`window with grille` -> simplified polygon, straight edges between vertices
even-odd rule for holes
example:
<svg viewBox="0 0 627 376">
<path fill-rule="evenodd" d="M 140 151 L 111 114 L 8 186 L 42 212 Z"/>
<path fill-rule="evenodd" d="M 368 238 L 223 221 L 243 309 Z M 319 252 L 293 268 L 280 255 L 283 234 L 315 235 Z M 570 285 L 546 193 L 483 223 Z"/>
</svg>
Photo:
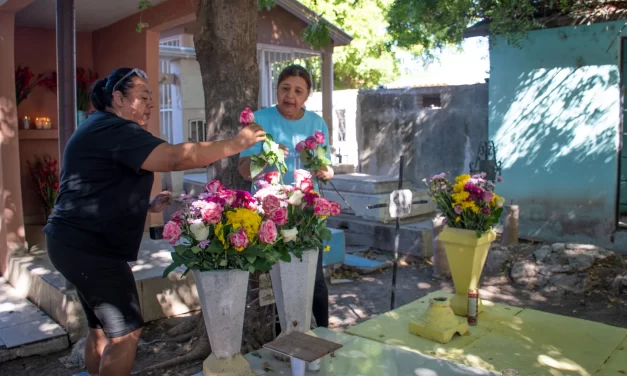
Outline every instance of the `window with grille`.
<svg viewBox="0 0 627 376">
<path fill-rule="evenodd" d="M 199 119 L 190 120 L 188 126 L 189 142 L 202 142 L 207 141 L 206 132 L 206 124 L 205 120 Z"/>
</svg>

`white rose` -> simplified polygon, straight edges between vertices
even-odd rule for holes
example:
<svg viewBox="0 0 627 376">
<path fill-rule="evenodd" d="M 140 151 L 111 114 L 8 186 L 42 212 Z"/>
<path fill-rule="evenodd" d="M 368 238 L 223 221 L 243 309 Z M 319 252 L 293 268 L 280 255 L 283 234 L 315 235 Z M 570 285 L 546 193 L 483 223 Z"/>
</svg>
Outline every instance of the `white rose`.
<svg viewBox="0 0 627 376">
<path fill-rule="evenodd" d="M 282 229 L 280 232 L 284 242 L 286 243 L 297 240 L 298 231 L 295 227 L 291 229 Z"/>
<path fill-rule="evenodd" d="M 301 205 L 304 194 L 302 191 L 298 190 L 297 190 L 295 191 L 294 191 L 288 200 L 288 204 L 292 205 L 293 206 L 297 206 Z"/>
<path fill-rule="evenodd" d="M 194 236 L 194 238 L 198 241 L 203 241 L 207 239 L 209 235 L 209 228 L 200 220 L 194 220 L 190 225 L 190 230 Z"/>
<path fill-rule="evenodd" d="M 501 207 L 502 207 L 505 201 L 505 199 L 501 197 L 499 197 L 496 202 L 496 206 L 500 208 Z"/>
</svg>

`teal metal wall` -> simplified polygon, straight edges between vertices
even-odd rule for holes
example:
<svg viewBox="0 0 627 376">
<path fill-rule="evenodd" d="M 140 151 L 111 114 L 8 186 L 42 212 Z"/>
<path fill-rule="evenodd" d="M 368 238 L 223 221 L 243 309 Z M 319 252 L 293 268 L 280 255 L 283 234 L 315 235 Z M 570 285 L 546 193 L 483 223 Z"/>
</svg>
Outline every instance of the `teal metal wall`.
<svg viewBox="0 0 627 376">
<path fill-rule="evenodd" d="M 504 40 L 497 38 L 491 49 L 490 58 L 491 68 L 489 86 L 489 134 L 497 148 L 497 156 L 503 163 L 503 183 L 497 187 L 497 192 L 521 207 L 520 232 L 522 236 L 549 241 L 583 242 L 614 248 L 613 237 L 616 227 L 616 209 L 618 178 L 618 157 L 621 108 L 619 57 L 622 43 L 618 33 L 625 21 L 619 21 L 576 27 L 549 29 L 531 32 L 520 48 L 507 45 Z"/>
</svg>

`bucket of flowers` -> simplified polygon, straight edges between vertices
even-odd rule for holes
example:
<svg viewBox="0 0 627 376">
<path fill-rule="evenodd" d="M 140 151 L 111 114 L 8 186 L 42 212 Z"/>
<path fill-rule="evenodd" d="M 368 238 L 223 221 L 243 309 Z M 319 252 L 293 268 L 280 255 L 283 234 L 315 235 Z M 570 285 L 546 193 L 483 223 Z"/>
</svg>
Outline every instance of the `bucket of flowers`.
<svg viewBox="0 0 627 376">
<path fill-rule="evenodd" d="M 206 185 L 203 193 L 196 198 L 185 198 L 185 209 L 174 213 L 171 220 L 164 226 L 163 237 L 173 245 L 172 263 L 164 272 L 164 277 L 180 266 L 186 267 L 184 275 L 191 271 L 193 273 L 213 354 L 205 362 L 205 369 L 216 370 L 226 367 L 231 371 L 236 364 L 242 375 L 250 372 L 248 363 L 240 353 L 249 274 L 258 271 L 269 271 L 282 254 L 273 246 L 278 237 L 277 226 L 268 215 L 264 215 L 256 198 L 246 191 L 226 189 L 219 181 L 212 181 Z"/>
</svg>

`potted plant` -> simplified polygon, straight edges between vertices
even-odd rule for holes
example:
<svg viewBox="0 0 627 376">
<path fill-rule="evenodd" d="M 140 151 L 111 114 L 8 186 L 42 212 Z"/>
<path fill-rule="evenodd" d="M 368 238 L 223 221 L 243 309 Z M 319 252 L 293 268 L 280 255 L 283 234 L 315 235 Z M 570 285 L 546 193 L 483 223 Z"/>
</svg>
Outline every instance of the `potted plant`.
<svg viewBox="0 0 627 376">
<path fill-rule="evenodd" d="M 180 266 L 186 267 L 184 275 L 192 271 L 198 292 L 212 352 L 203 364 L 204 375 L 215 374 L 252 375 L 249 364 L 240 353 L 249 274 L 258 271 L 269 271 L 280 255 L 273 245 L 278 235 L 276 224 L 261 212 L 257 200 L 245 191 L 227 190 L 218 180 L 206 184 L 204 193 L 195 198 L 184 197 L 185 209 L 174 213 L 171 220 L 164 226 L 163 238 L 169 241 L 174 247 L 172 254 L 173 263 L 164 271 L 164 277 Z"/>
<path fill-rule="evenodd" d="M 445 225 L 439 237 L 444 246 L 451 271 L 456 292 L 451 301 L 451 306 L 456 315 L 467 316 L 468 296 L 468 290 L 477 288 L 490 246 L 497 236 L 492 227 L 498 222 L 503 210 L 504 199 L 494 193 L 495 184 L 485 179 L 485 173 L 474 175 L 463 174 L 455 178 L 454 184 L 449 181 L 444 173 L 431 177 L 428 183 L 430 195 L 445 218 Z M 479 299 L 479 313 L 482 309 L 482 305 Z"/>
<path fill-rule="evenodd" d="M 31 69 L 27 66 L 18 65 L 15 72 L 16 103 L 17 106 L 28 97 L 28 96 L 36 86 L 40 86 L 40 82 L 42 81 L 44 75 L 41 73 L 37 75 L 34 74 Z"/>
<path fill-rule="evenodd" d="M 44 206 L 45 220 L 52 214 L 59 187 L 59 178 L 57 173 L 58 161 L 47 154 L 41 157 L 36 155 L 34 162 L 28 161 L 28 169 L 35 186 L 34 191 L 41 199 Z"/>
</svg>

